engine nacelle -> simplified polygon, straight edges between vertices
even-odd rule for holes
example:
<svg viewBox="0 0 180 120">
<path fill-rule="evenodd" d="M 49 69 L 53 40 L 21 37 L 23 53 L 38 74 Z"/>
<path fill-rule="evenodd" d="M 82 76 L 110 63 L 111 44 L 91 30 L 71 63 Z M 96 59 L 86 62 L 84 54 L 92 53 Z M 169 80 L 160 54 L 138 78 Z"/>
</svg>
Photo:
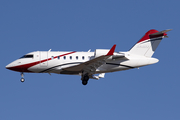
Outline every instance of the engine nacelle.
<svg viewBox="0 0 180 120">
<path fill-rule="evenodd" d="M 118 59 L 126 57 L 125 56 L 125 54 L 123 53 L 114 53 L 114 56 L 113 54 L 112 59 Z"/>
<path fill-rule="evenodd" d="M 96 49 L 94 53 L 94 56 L 95 58 L 100 56 L 105 55 L 109 52 L 109 49 Z M 125 56 L 125 54 L 120 52 L 118 53 L 119 52 L 115 52 L 114 51 L 113 56 L 109 57 L 108 60 L 114 59 L 118 59 L 126 57 Z"/>
<path fill-rule="evenodd" d="M 109 52 L 109 49 L 96 49 L 94 53 L 94 56 L 95 58 L 100 56 L 105 55 Z"/>
</svg>

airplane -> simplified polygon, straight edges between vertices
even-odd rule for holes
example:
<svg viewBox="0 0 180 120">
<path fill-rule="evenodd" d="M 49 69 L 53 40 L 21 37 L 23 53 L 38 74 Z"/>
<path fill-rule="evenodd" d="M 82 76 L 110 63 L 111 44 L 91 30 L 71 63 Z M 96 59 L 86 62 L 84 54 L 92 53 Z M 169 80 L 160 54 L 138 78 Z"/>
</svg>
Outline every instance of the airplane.
<svg viewBox="0 0 180 120">
<path fill-rule="evenodd" d="M 159 61 L 157 58 L 153 58 L 152 56 L 162 39 L 167 37 L 169 36 L 165 33 L 173 29 L 169 29 L 161 31 L 160 32 L 154 29 L 152 29 L 145 33 L 145 34 L 129 51 L 125 52 L 115 52 L 116 44 L 112 46 L 111 50 L 107 49 L 97 49 L 93 52 L 89 51 L 85 52 L 67 51 L 63 52 L 64 51 L 58 52 L 60 51 L 51 51 L 51 49 L 48 51 L 41 51 L 31 52 L 14 61 L 6 66 L 6 69 L 16 71 L 21 73 L 21 77 L 22 77 L 20 81 L 23 82 L 25 81 L 24 76 L 24 72 L 31 73 L 47 73 L 51 74 L 52 73 L 72 75 L 80 75 L 81 77 L 82 83 L 83 85 L 87 85 L 89 79 L 94 79 L 99 80 L 100 78 L 104 78 L 106 72 L 107 73 L 119 71 L 137 68 L 148 65 L 154 64 L 158 62 Z"/>
</svg>

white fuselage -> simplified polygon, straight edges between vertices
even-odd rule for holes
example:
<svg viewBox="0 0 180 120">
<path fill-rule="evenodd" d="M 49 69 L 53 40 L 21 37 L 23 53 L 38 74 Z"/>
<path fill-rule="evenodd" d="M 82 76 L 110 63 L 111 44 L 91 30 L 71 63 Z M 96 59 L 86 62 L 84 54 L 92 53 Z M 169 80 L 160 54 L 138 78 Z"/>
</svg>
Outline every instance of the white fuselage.
<svg viewBox="0 0 180 120">
<path fill-rule="evenodd" d="M 24 72 L 43 73 L 48 73 L 67 74 L 80 74 L 81 71 L 63 71 L 64 68 L 66 68 L 80 64 L 90 60 L 94 58 L 94 52 L 60 52 L 42 51 L 38 51 L 36 52 L 32 52 L 27 54 L 23 57 L 19 59 L 18 59 L 6 66 L 6 67 L 11 69 L 12 70 L 20 72 Z M 95 74 L 100 73 L 104 73 L 118 71 L 130 69 L 139 67 L 151 64 L 158 62 L 158 59 L 154 58 L 150 58 L 142 56 L 132 55 L 127 52 L 123 52 L 124 55 L 125 53 L 126 58 L 112 59 L 112 57 L 106 60 L 106 64 L 104 64 L 97 69 L 95 73 Z"/>
</svg>

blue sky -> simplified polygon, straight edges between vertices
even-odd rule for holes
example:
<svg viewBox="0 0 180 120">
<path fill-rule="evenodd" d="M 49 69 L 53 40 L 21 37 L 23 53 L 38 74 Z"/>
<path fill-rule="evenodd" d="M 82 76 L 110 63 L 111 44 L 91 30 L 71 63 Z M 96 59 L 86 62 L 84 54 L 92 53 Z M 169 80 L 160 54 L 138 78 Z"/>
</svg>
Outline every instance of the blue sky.
<svg viewBox="0 0 180 120">
<path fill-rule="evenodd" d="M 74 0 L 70 1 L 64 0 L 38 0 L 34 1 L 12 0 L 0 0 L 0 23 L 1 57 L 0 68 L 1 72 L 0 89 L 0 120 L 24 120 L 40 119 L 47 120 L 51 119 L 56 120 L 70 120 L 74 119 L 81 120 L 107 120 L 111 119 L 120 120 L 157 120 L 161 119 L 166 120 L 180 120 L 180 96 L 179 61 L 180 59 L 178 54 L 180 41 L 179 40 L 180 25 L 179 24 L 180 18 L 179 14 L 180 10 L 179 6 L 180 2 L 176 0 L 153 0 L 149 1 L 139 0 L 134 1 L 130 0 Z M 26 81 L 23 83 L 20 82 L 20 73 L 5 69 L 6 65 L 25 54 L 30 52 L 39 50 L 46 51 L 50 49 L 54 51 L 85 51 L 98 49 L 106 49 L 111 48 L 113 44 L 117 44 L 116 51 L 128 51 L 149 29 L 156 29 L 160 31 L 166 29 L 174 29 L 168 33 L 169 38 L 163 40 L 153 56 L 161 60 L 156 64 L 136 69 L 106 74 L 104 79 L 97 80 L 90 80 L 86 87 L 81 84 L 80 76 L 74 76 L 51 74 L 25 74 Z"/>
</svg>

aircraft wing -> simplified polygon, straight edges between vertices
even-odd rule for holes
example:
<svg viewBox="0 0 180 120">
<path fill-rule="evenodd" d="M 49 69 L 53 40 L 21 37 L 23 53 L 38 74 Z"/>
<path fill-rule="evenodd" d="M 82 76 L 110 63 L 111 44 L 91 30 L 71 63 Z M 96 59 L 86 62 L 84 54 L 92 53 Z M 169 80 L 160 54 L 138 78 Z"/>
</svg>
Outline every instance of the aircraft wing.
<svg viewBox="0 0 180 120">
<path fill-rule="evenodd" d="M 109 57 L 113 55 L 116 45 L 114 45 L 109 51 L 106 55 L 102 55 L 91 60 L 85 62 L 78 65 L 72 66 L 73 67 L 63 68 L 63 71 L 71 71 L 76 72 L 74 71 L 85 73 L 83 74 L 88 73 L 90 75 L 94 74 L 97 68 L 106 63 L 106 61 Z"/>
</svg>

